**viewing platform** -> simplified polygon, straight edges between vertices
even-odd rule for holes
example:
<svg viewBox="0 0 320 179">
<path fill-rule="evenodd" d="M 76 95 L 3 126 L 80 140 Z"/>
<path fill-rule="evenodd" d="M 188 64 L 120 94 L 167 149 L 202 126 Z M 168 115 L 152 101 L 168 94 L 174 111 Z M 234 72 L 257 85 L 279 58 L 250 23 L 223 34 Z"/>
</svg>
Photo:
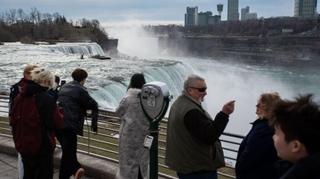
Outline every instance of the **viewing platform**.
<svg viewBox="0 0 320 179">
<path fill-rule="evenodd" d="M 120 126 L 118 117 L 116 117 L 113 111 L 99 110 L 99 114 L 98 133 L 96 134 L 90 131 L 89 123 L 90 121 L 90 114 L 88 114 L 88 120 L 86 120 L 84 128 L 84 136 L 78 136 L 78 151 L 77 156 L 85 171 L 86 178 L 103 179 L 114 179 L 118 168 L 118 135 Z M 17 154 L 13 142 L 8 117 L 8 96 L 0 95 L 0 174 L 0 178 L 17 178 Z M 220 138 L 224 152 L 227 166 L 219 169 L 219 179 L 226 179 L 235 178 L 234 168 L 236 159 L 237 152 L 239 145 L 243 138 L 243 136 L 228 133 L 224 133 Z M 175 172 L 169 169 L 164 163 L 165 155 L 166 133 L 166 128 L 167 124 L 166 119 L 161 121 L 159 135 L 158 161 L 159 171 L 159 179 L 177 179 Z M 55 169 L 55 177 L 56 179 L 61 156 L 61 151 L 58 141 L 54 155 Z"/>
</svg>

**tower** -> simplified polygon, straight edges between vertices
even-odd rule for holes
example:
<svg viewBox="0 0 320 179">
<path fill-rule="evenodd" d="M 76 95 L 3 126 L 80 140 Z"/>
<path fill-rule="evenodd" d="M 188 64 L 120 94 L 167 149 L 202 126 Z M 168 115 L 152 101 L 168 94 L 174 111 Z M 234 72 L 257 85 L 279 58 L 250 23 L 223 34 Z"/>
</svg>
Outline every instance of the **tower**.
<svg viewBox="0 0 320 179">
<path fill-rule="evenodd" d="M 223 4 L 217 4 L 217 10 L 219 14 L 220 18 L 221 16 L 221 14 L 223 10 Z"/>
</svg>

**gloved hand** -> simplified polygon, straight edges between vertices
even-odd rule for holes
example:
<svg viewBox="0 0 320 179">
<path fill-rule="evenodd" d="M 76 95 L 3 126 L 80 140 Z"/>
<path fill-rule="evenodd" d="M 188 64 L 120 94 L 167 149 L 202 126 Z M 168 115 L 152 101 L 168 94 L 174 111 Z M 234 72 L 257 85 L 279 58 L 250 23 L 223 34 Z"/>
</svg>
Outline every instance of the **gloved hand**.
<svg viewBox="0 0 320 179">
<path fill-rule="evenodd" d="M 93 122 L 92 124 L 91 122 L 91 131 L 97 133 L 98 130 L 97 123 Z"/>
<path fill-rule="evenodd" d="M 92 114 L 91 118 L 92 116 L 91 123 L 91 131 L 96 132 L 97 134 L 98 126 L 97 128 L 98 118 L 98 110 L 92 110 Z"/>
</svg>

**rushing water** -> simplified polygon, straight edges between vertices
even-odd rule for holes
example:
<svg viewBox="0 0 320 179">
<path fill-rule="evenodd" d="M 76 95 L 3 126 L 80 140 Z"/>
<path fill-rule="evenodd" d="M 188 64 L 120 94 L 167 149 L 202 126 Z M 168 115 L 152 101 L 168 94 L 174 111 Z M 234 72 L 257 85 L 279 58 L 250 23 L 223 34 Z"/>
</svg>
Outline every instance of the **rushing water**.
<svg viewBox="0 0 320 179">
<path fill-rule="evenodd" d="M 302 61 L 275 65 L 274 63 L 266 61 L 255 63 L 240 62 L 235 59 L 227 59 L 219 61 L 213 58 L 206 59 L 179 57 L 171 56 L 157 47 L 157 39 L 149 37 L 143 37 L 143 31 L 139 28 L 127 28 L 123 30 L 113 28 L 108 30 L 111 36 L 119 38 L 119 51 L 125 55 L 109 60 L 101 60 L 90 58 L 91 55 L 99 54 L 103 55 L 101 48 L 95 43 L 59 43 L 55 45 L 29 45 L 18 43 L 6 43 L 0 46 L 0 72 L 1 78 L 0 91 L 8 92 L 10 86 L 16 82 L 21 78 L 23 69 L 26 64 L 35 63 L 47 68 L 67 81 L 71 80 L 70 74 L 76 68 L 83 68 L 88 71 L 89 76 L 85 85 L 102 108 L 114 109 L 126 92 L 128 81 L 133 73 L 142 72 L 145 74 L 147 82 L 154 81 L 161 81 L 167 84 L 174 99 L 181 93 L 183 82 L 186 76 L 192 73 L 197 73 L 205 78 L 208 86 L 208 94 L 206 97 L 204 107 L 213 115 L 219 111 L 224 103 L 229 100 L 236 100 L 236 109 L 228 124 L 227 131 L 242 134 L 246 134 L 250 127 L 249 123 L 255 120 L 255 106 L 257 99 L 261 93 L 266 92 L 275 91 L 279 92 L 282 97 L 291 99 L 299 94 L 311 93 L 315 94 L 316 99 L 319 100 L 320 96 L 319 86 L 320 82 L 319 62 L 309 61 Z M 84 54 L 85 59 L 80 59 L 80 54 Z"/>
</svg>

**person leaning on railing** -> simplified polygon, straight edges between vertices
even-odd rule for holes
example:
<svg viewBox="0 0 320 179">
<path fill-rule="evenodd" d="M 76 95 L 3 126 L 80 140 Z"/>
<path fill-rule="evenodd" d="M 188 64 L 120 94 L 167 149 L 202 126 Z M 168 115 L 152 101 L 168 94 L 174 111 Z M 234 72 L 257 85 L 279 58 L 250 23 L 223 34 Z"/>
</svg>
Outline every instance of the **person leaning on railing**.
<svg viewBox="0 0 320 179">
<path fill-rule="evenodd" d="M 77 135 L 83 135 L 83 131 L 84 119 L 86 115 L 86 110 L 92 110 L 91 130 L 97 133 L 98 106 L 97 102 L 90 96 L 86 88 L 83 86 L 85 82 L 88 75 L 86 71 L 82 69 L 75 69 L 72 74 L 73 81 L 63 85 L 60 90 L 58 96 L 58 102 L 59 106 L 63 109 L 64 119 L 64 128 L 58 131 L 57 134 L 58 141 L 60 142 L 62 149 L 62 154 L 59 177 L 61 179 L 69 179 L 70 175 L 75 175 L 75 179 L 79 179 L 84 174 L 84 170 L 79 162 L 78 162 L 76 153 L 77 151 Z"/>
</svg>

